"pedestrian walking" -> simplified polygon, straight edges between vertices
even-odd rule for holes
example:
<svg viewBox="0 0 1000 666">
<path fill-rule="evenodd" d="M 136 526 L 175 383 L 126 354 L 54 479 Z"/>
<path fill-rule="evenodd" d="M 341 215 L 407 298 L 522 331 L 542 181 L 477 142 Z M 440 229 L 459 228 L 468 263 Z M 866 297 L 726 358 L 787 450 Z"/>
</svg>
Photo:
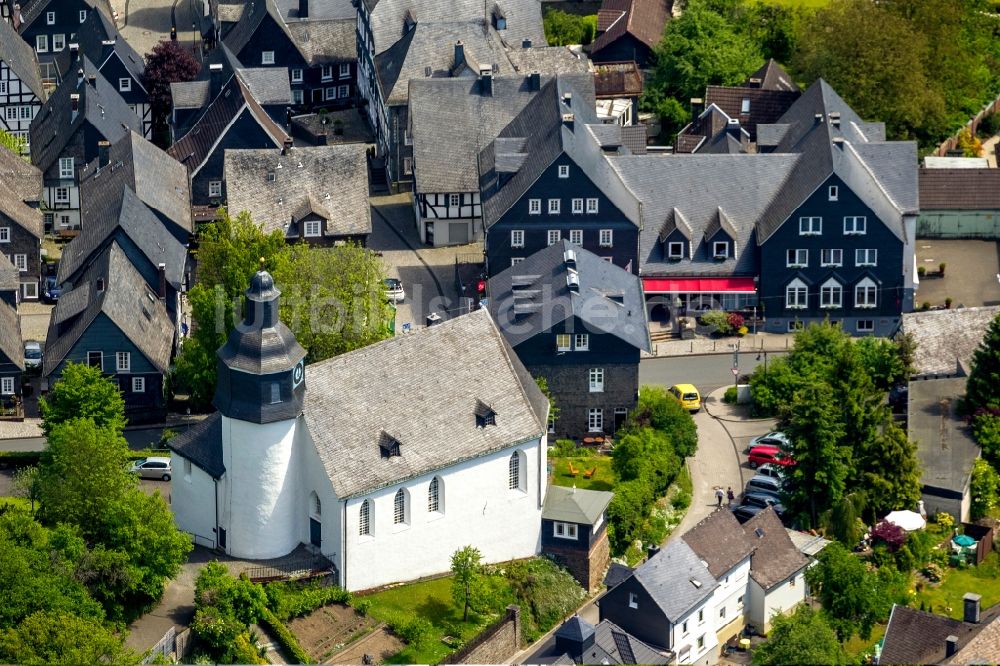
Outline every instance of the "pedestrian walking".
<svg viewBox="0 0 1000 666">
<path fill-rule="evenodd" d="M 188 336 L 189 329 L 188 324 L 186 321 L 182 321 L 181 327 L 182 337 L 185 338 Z"/>
<path fill-rule="evenodd" d="M 717 500 L 717 507 L 721 507 L 724 496 L 724 493 L 721 487 L 716 487 L 715 493 Z"/>
<path fill-rule="evenodd" d="M 727 489 L 727 505 L 732 506 L 735 496 L 734 492 L 730 485 Z"/>
</svg>

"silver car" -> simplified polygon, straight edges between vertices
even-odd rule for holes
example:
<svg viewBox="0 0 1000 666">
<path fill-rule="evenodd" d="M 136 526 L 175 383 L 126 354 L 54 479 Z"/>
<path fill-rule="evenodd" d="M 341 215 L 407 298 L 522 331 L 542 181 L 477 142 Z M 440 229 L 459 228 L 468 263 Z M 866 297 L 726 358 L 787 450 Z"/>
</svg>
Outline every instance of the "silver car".
<svg viewBox="0 0 1000 666">
<path fill-rule="evenodd" d="M 171 465 L 171 459 L 168 457 L 150 457 L 134 461 L 129 471 L 138 474 L 139 478 L 150 479 L 159 479 L 165 481 L 170 481 L 172 472 Z"/>
<path fill-rule="evenodd" d="M 401 280 L 394 278 L 386 278 L 384 282 L 387 296 L 387 299 L 391 302 L 396 304 L 403 303 L 405 299 L 405 292 Z"/>
</svg>

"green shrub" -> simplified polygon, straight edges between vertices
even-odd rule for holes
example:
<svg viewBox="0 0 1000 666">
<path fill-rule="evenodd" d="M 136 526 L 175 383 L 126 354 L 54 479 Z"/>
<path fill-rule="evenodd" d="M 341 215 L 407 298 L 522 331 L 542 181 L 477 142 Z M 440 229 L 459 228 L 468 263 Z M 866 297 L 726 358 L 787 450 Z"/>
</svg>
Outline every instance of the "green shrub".
<svg viewBox="0 0 1000 666">
<path fill-rule="evenodd" d="M 729 334 L 732 330 L 728 313 L 722 310 L 713 310 L 705 313 L 701 316 L 701 323 L 706 326 L 712 327 L 719 333 L 724 335 Z"/>
<path fill-rule="evenodd" d="M 737 402 L 738 390 L 736 386 L 732 386 L 727 388 L 724 394 L 723 398 L 723 402 L 730 404 L 734 404 Z"/>
<path fill-rule="evenodd" d="M 573 611 L 579 607 L 587 594 L 567 571 L 547 558 L 535 558 L 527 561 L 510 562 L 506 566 L 506 578 L 513 591 L 515 601 L 522 609 L 522 632 L 526 640 L 533 641 L 545 633 Z"/>
<path fill-rule="evenodd" d="M 577 449 L 576 444 L 573 440 L 565 439 L 557 439 L 553 446 L 553 455 L 560 457 L 571 457 L 576 453 Z"/>
<path fill-rule="evenodd" d="M 393 627 L 394 632 L 409 645 L 417 646 L 421 645 L 431 638 L 434 629 L 430 622 L 423 618 L 419 617 L 413 617 Z"/>
<path fill-rule="evenodd" d="M 365 599 L 361 599 L 359 600 L 355 600 L 351 602 L 352 607 L 362 616 L 367 616 L 370 610 L 372 604 L 371 600 Z"/>
<path fill-rule="evenodd" d="M 292 657 L 295 663 L 304 664 L 312 663 L 309 657 L 300 645 L 292 632 L 269 610 L 265 609 L 261 622 L 267 626 L 272 632 L 279 643 L 288 655 Z"/>
<path fill-rule="evenodd" d="M 692 499 L 691 493 L 687 491 L 681 490 L 674 497 L 671 502 L 671 503 L 675 510 L 683 511 L 690 506 Z"/>
<path fill-rule="evenodd" d="M 265 588 L 268 601 L 268 606 L 281 621 L 305 615 L 323 606 L 333 603 L 348 603 L 352 597 L 348 591 L 336 586 L 322 586 L 315 582 L 306 583 L 288 582 L 269 583 Z"/>
<path fill-rule="evenodd" d="M 993 113 L 985 116 L 979 123 L 977 131 L 977 135 L 985 139 L 997 134 L 1000 129 L 1000 113 Z"/>
</svg>

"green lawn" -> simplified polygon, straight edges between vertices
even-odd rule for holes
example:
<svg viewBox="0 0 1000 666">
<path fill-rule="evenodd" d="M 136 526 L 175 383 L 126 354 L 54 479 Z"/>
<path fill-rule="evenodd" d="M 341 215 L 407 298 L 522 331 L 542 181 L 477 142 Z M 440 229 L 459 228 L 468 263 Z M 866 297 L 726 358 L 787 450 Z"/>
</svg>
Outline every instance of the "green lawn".
<svg viewBox="0 0 1000 666">
<path fill-rule="evenodd" d="M 550 455 L 548 459 L 553 471 L 551 482 L 555 485 L 570 487 L 575 486 L 582 489 L 605 491 L 613 490 L 616 479 L 611 467 L 611 456 L 592 454 L 587 457 L 575 457 L 569 458 Z M 584 478 L 584 472 L 596 468 L 596 470 L 591 478 Z M 577 472 L 576 476 L 570 475 L 570 463 Z"/>
<path fill-rule="evenodd" d="M 862 656 L 866 654 L 874 654 L 874 646 L 884 636 L 886 625 L 882 624 L 877 624 L 873 627 L 871 637 L 867 640 L 863 640 L 856 634 L 843 644 L 845 650 L 854 663 L 860 662 Z"/>
<path fill-rule="evenodd" d="M 963 596 L 970 591 L 982 595 L 981 606 L 986 609 L 1000 601 L 1000 565 L 997 552 L 991 552 L 982 564 L 964 569 L 948 568 L 942 583 L 936 587 L 926 587 L 918 593 L 911 605 L 919 609 L 921 602 L 925 604 L 926 609 L 938 614 L 944 614 L 956 619 L 961 619 L 963 615 Z"/>
<path fill-rule="evenodd" d="M 436 635 L 420 646 L 409 646 L 389 659 L 389 663 L 437 664 L 454 649 L 440 640 L 447 635 L 465 642 L 477 635 L 492 617 L 481 621 L 470 613 L 470 622 L 462 622 L 461 609 L 454 604 L 451 594 L 451 576 L 397 587 L 362 598 L 371 602 L 369 614 L 382 621 L 392 621 L 400 616 L 409 617 L 420 616 L 432 624 Z"/>
</svg>

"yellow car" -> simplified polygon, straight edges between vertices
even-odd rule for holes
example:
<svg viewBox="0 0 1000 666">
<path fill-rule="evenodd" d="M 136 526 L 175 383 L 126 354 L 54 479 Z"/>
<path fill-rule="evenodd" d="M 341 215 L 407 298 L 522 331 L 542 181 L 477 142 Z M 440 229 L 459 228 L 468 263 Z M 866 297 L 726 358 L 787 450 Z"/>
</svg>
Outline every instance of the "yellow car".
<svg viewBox="0 0 1000 666">
<path fill-rule="evenodd" d="M 691 412 L 698 412 L 701 407 L 701 402 L 700 395 L 696 387 L 691 384 L 678 384 L 671 387 L 668 391 L 672 394 L 680 401 L 683 407 Z"/>
</svg>

